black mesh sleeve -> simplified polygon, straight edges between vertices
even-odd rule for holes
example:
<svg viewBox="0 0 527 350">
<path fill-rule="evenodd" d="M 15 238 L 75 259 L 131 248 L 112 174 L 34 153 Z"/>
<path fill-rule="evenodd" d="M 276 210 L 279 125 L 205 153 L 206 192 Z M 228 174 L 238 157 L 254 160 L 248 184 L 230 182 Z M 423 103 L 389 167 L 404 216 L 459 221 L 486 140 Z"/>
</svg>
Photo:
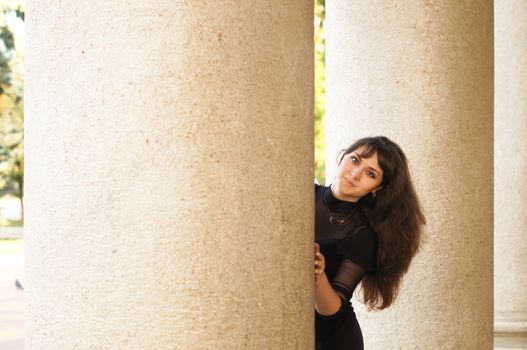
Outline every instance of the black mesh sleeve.
<svg viewBox="0 0 527 350">
<path fill-rule="evenodd" d="M 335 276 L 332 280 L 331 283 L 336 293 L 340 295 L 344 300 L 349 301 L 351 298 L 356 287 L 367 271 L 361 267 L 350 260 L 345 258 L 342 262 Z"/>
<path fill-rule="evenodd" d="M 342 303 L 338 311 L 332 315 L 322 315 L 317 312 L 317 317 L 322 320 L 331 320 L 336 321 L 340 319 L 344 319 L 351 309 L 349 301 L 351 298 L 354 290 L 366 272 L 365 270 L 348 259 L 343 259 L 343 260 L 335 276 L 330 283 L 335 291 L 341 299 Z"/>
</svg>

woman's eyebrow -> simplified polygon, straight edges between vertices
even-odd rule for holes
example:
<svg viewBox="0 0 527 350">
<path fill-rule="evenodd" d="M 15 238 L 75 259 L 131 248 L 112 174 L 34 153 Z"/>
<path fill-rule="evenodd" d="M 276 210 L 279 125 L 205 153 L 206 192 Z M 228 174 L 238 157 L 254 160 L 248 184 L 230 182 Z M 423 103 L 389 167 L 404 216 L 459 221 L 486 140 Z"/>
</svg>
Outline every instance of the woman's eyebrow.
<svg viewBox="0 0 527 350">
<path fill-rule="evenodd" d="M 370 166 L 369 168 L 374 171 L 379 175 L 381 175 L 380 171 L 379 171 L 376 169 Z"/>
<path fill-rule="evenodd" d="M 381 172 L 378 170 L 370 166 L 369 168 L 374 171 L 379 175 L 381 175 Z M 358 154 L 358 153 L 352 152 L 355 153 L 355 154 L 362 162 L 362 158 L 361 155 Z"/>
</svg>

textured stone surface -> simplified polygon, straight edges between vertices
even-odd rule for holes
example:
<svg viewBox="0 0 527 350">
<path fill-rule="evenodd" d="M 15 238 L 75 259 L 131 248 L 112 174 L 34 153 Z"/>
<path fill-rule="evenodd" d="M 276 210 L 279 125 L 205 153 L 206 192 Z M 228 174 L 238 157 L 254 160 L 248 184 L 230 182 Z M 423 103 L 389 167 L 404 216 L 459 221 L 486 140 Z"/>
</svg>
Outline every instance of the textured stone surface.
<svg viewBox="0 0 527 350">
<path fill-rule="evenodd" d="M 410 160 L 412 173 L 428 219 L 426 244 L 413 263 L 404 281 L 400 295 L 394 306 L 378 313 L 368 312 L 355 300 L 359 321 L 362 326 L 366 349 L 490 349 L 492 345 L 493 295 L 492 229 L 493 201 L 493 13 L 492 2 L 423 2 L 403 1 L 389 2 L 329 1 L 327 11 L 327 71 L 328 151 L 329 179 L 333 178 L 334 166 L 329 158 L 334 158 L 338 148 L 345 147 L 359 137 L 383 134 L 399 143 Z"/>
<path fill-rule="evenodd" d="M 527 350 L 527 237 L 526 233 L 527 221 L 527 181 L 525 175 L 527 171 L 527 36 L 527 5 L 525 1 L 501 0 L 495 2 L 495 158 L 495 224 L 495 284 L 494 288 L 495 298 L 495 318 L 497 331 L 508 333 L 508 337 L 523 337 L 522 344 Z"/>
<path fill-rule="evenodd" d="M 26 160 L 26 349 L 308 349 L 313 347 L 312 235 L 313 191 L 313 62 L 313 3 L 305 1 L 238 2 L 176 1 L 96 1 L 86 2 L 27 1 Z"/>
</svg>

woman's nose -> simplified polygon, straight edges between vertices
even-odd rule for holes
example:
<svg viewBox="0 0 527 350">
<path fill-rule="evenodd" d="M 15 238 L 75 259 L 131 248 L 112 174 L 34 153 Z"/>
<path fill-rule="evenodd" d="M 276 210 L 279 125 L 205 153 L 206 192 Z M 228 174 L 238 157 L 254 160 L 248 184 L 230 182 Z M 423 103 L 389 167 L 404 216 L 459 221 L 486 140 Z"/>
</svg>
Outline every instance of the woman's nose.
<svg viewBox="0 0 527 350">
<path fill-rule="evenodd" d="M 356 168 L 355 168 L 351 170 L 350 173 L 353 178 L 358 178 L 358 176 L 360 173 L 360 169 Z"/>
</svg>

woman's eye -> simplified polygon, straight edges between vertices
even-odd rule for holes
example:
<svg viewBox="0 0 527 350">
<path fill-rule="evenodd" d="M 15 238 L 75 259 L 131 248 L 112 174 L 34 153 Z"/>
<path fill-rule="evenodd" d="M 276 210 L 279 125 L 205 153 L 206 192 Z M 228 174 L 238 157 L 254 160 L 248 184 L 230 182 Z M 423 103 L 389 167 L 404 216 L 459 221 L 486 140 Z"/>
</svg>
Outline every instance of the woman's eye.
<svg viewBox="0 0 527 350">
<path fill-rule="evenodd" d="M 350 158 L 354 164 L 358 164 L 358 160 L 355 156 L 351 156 Z"/>
<path fill-rule="evenodd" d="M 375 174 L 373 172 L 369 171 L 368 170 L 367 175 L 373 179 L 375 179 Z"/>
</svg>

